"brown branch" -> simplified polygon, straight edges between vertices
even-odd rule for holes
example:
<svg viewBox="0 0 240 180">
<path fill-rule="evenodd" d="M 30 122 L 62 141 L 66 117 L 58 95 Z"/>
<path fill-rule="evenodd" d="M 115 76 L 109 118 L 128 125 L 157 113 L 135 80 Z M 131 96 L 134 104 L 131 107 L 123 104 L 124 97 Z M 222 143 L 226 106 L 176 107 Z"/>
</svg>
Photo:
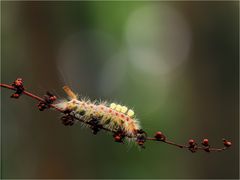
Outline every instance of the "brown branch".
<svg viewBox="0 0 240 180">
<path fill-rule="evenodd" d="M 53 103 L 56 99 L 56 97 L 50 93 L 47 93 L 48 96 L 45 95 L 44 98 L 42 98 L 36 95 L 25 90 L 23 86 L 23 82 L 21 78 L 18 78 L 18 79 L 14 81 L 12 85 L 4 84 L 1 83 L 0 85 L 2 88 L 6 88 L 11 90 L 16 91 L 11 97 L 16 99 L 20 97 L 23 94 L 36 100 L 40 102 L 38 106 L 41 111 L 48 108 L 52 108 L 66 115 L 62 117 L 62 120 L 65 120 L 74 119 L 81 122 L 86 124 L 93 128 L 93 133 L 96 134 L 99 130 L 100 129 L 113 133 L 116 142 L 123 142 L 123 138 L 125 137 L 136 140 L 136 141 L 142 148 L 143 146 L 146 141 L 157 141 L 162 142 L 166 144 L 181 148 L 184 148 L 190 150 L 191 152 L 195 152 L 199 150 L 202 150 L 208 152 L 219 152 L 227 149 L 231 146 L 231 142 L 224 139 L 223 140 L 224 147 L 220 148 L 214 148 L 210 147 L 208 139 L 204 139 L 202 143 L 201 142 L 202 146 L 198 146 L 198 145 L 194 140 L 190 139 L 188 143 L 188 145 L 184 145 L 178 144 L 168 140 L 164 134 L 160 132 L 156 132 L 155 137 L 148 137 L 146 133 L 142 130 L 138 130 L 140 131 L 135 135 L 137 136 L 129 136 L 124 134 L 120 134 L 123 132 L 118 132 L 105 128 L 102 126 L 95 126 L 90 122 L 83 121 L 83 120 L 73 115 L 69 112 L 65 110 L 59 108 L 55 105 Z M 66 122 L 68 123 L 64 125 L 71 125 L 74 123 L 69 124 L 69 122 Z"/>
<path fill-rule="evenodd" d="M 183 145 L 175 143 L 165 139 L 166 140 L 160 140 L 156 138 L 149 138 L 148 136 L 147 140 L 156 141 L 160 141 L 167 144 L 181 148 L 185 148 L 190 150 L 190 151 L 194 153 L 195 152 L 198 150 L 203 150 L 207 152 L 218 152 L 226 150 L 227 148 L 231 146 L 231 142 L 229 141 L 225 141 L 227 140 L 223 139 L 223 144 L 224 142 L 225 147 L 219 148 L 212 148 L 208 145 L 199 146 L 195 143 L 192 144 L 190 139 L 189 145 Z"/>
</svg>

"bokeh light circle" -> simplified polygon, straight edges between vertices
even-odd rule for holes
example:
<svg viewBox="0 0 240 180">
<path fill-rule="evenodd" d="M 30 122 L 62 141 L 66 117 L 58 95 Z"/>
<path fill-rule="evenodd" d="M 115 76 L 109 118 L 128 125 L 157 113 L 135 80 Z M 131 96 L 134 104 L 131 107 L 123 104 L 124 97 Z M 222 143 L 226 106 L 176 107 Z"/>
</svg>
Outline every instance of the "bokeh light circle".
<svg viewBox="0 0 240 180">
<path fill-rule="evenodd" d="M 191 35 L 190 28 L 183 15 L 178 11 L 175 8 L 164 5 L 158 6 L 150 5 L 152 6 L 146 6 L 136 9 L 130 16 L 126 24 L 125 35 L 126 40 L 129 52 L 130 60 L 132 62 L 133 66 L 144 72 L 149 74 L 158 76 L 164 74 L 169 73 L 186 60 L 187 60 L 190 48 L 191 42 Z"/>
</svg>

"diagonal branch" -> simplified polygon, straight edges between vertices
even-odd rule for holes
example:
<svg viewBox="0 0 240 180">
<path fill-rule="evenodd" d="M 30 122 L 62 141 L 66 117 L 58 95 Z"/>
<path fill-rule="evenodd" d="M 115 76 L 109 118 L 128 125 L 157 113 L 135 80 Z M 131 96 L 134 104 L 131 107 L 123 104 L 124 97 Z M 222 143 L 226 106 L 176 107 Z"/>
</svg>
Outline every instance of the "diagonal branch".
<svg viewBox="0 0 240 180">
<path fill-rule="evenodd" d="M 184 148 L 190 150 L 191 152 L 195 152 L 199 150 L 202 150 L 208 152 L 218 152 L 223 151 L 227 149 L 231 146 L 231 142 L 224 139 L 223 140 L 224 147 L 220 148 L 214 148 L 210 147 L 208 139 L 204 139 L 202 143 L 201 142 L 202 146 L 198 146 L 198 145 L 194 140 L 190 139 L 188 143 L 188 145 L 184 145 L 178 144 L 168 140 L 164 134 L 160 132 L 157 132 L 154 137 L 148 137 L 146 133 L 142 130 L 141 130 L 139 135 L 133 136 L 125 135 L 123 136 L 132 139 L 134 139 L 141 147 L 145 147 L 142 145 L 147 141 L 155 141 L 162 142 L 166 144 L 181 148 Z M 23 79 L 19 78 L 18 79 L 14 81 L 12 85 L 5 84 L 1 83 L 0 87 L 9 89 L 15 91 L 15 92 L 11 97 L 16 99 L 20 97 L 20 95 L 24 94 L 25 95 L 40 102 L 39 105 L 39 110 L 43 110 L 47 108 L 52 108 L 64 114 L 69 117 L 76 120 L 91 126 L 93 125 L 89 122 L 84 121 L 81 119 L 60 108 L 59 108 L 54 104 L 53 103 L 56 99 L 57 98 L 50 93 L 47 93 L 48 96 L 44 96 L 44 98 L 42 98 L 34 94 L 29 92 L 24 89 L 22 80 Z M 116 142 L 123 142 L 121 138 L 117 135 L 115 134 L 119 133 L 101 126 L 96 127 L 98 128 L 113 133 Z"/>
</svg>

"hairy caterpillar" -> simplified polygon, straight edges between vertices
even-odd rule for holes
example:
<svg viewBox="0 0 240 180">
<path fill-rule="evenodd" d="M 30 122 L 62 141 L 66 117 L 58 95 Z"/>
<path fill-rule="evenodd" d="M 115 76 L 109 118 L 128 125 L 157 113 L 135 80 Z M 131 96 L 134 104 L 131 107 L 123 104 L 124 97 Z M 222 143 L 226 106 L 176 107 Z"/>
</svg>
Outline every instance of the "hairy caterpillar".
<svg viewBox="0 0 240 180">
<path fill-rule="evenodd" d="M 88 100 L 82 99 L 78 99 L 77 95 L 71 91 L 71 89 L 67 86 L 62 87 L 69 97 L 70 101 L 64 100 L 59 103 L 55 105 L 65 111 L 68 111 L 74 116 L 81 119 L 85 122 L 96 124 L 110 131 L 117 132 L 121 132 L 127 136 L 136 137 L 140 130 L 140 126 L 139 122 L 136 118 L 135 114 L 133 110 L 119 104 L 113 103 L 109 104 L 105 102 L 92 102 Z"/>
</svg>

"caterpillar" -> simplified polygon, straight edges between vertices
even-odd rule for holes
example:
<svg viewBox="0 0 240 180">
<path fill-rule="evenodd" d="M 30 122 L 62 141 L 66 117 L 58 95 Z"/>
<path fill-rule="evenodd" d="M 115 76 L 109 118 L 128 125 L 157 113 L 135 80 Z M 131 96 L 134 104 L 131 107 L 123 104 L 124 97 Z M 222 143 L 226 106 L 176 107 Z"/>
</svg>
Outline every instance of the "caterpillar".
<svg viewBox="0 0 240 180">
<path fill-rule="evenodd" d="M 140 124 L 138 120 L 135 115 L 134 111 L 125 106 L 119 104 L 96 101 L 92 102 L 84 98 L 80 99 L 78 97 L 68 86 L 64 86 L 63 88 L 70 100 L 63 100 L 55 105 L 59 108 L 63 109 L 65 112 L 69 112 L 74 117 L 78 118 L 91 125 L 97 125 L 102 127 L 112 132 L 120 132 L 127 137 L 136 137 L 141 130 Z"/>
<path fill-rule="evenodd" d="M 116 142 L 124 143 L 124 139 L 133 140 L 142 148 L 145 148 L 144 143 L 147 141 L 158 141 L 174 146 L 181 148 L 185 148 L 189 150 L 194 153 L 199 150 L 202 150 L 206 152 L 211 152 L 213 151 L 218 152 L 223 151 L 229 148 L 233 144 L 224 138 L 222 139 L 223 141 L 224 147 L 220 148 L 216 148 L 210 147 L 209 140 L 204 138 L 202 142 L 200 147 L 193 139 L 189 139 L 188 145 L 184 145 L 176 143 L 169 141 L 163 133 L 159 131 L 155 133 L 155 137 L 149 137 L 146 132 L 142 130 L 140 124 L 133 110 L 125 106 L 119 104 L 96 101 L 91 102 L 91 101 L 84 98 L 79 98 L 68 86 L 64 86 L 63 89 L 66 93 L 68 95 L 68 99 L 64 99 L 59 101 L 55 103 L 58 98 L 48 91 L 42 98 L 25 90 L 22 78 L 17 78 L 11 85 L 0 83 L 0 87 L 10 89 L 16 92 L 9 97 L 17 99 L 23 94 L 36 100 L 39 102 L 38 109 L 41 111 L 52 108 L 64 114 L 61 118 L 64 125 L 73 125 L 76 120 L 81 122 L 88 127 L 92 129 L 93 134 L 97 134 L 101 130 L 105 130 L 111 132 Z"/>
</svg>

